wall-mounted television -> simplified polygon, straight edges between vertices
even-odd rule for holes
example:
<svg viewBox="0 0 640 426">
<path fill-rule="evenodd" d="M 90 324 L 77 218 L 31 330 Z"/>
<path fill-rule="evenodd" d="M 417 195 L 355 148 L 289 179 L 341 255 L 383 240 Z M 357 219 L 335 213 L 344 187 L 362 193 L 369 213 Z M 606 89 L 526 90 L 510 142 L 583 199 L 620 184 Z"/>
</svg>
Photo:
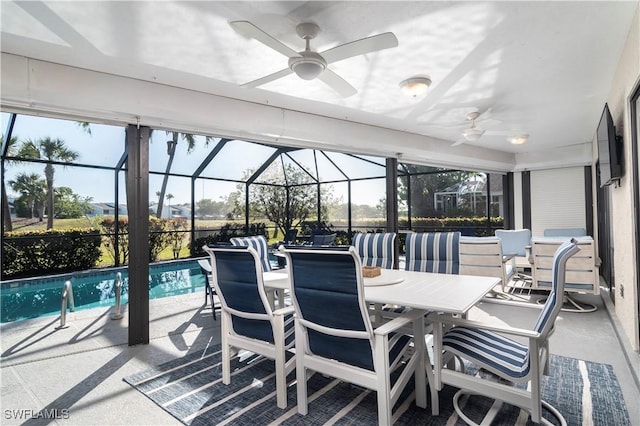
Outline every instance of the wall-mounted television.
<svg viewBox="0 0 640 426">
<path fill-rule="evenodd" d="M 607 104 L 606 103 L 597 129 L 598 157 L 598 168 L 600 179 L 600 186 L 603 187 L 617 181 L 623 176 L 622 151 L 622 139 L 616 137 L 614 123 Z"/>
</svg>

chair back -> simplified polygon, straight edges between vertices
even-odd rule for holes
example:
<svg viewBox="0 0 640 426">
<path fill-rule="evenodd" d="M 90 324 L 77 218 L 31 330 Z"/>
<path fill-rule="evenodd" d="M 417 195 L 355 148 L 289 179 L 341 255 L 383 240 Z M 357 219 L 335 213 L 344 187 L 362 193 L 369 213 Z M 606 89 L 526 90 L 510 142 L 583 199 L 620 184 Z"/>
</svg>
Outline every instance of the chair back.
<svg viewBox="0 0 640 426">
<path fill-rule="evenodd" d="M 210 275 L 212 271 L 210 261 L 203 259 L 198 260 L 198 261 L 202 274 L 206 276 Z"/>
<path fill-rule="evenodd" d="M 544 237 L 582 237 L 587 236 L 587 231 L 583 228 L 552 228 L 548 229 L 544 229 L 543 233 Z"/>
<path fill-rule="evenodd" d="M 437 232 L 435 233 L 408 233 L 406 239 L 406 254 L 405 269 L 415 271 L 449 274 L 459 274 L 459 252 L 460 232 Z"/>
<path fill-rule="evenodd" d="M 500 237 L 468 237 L 462 236 L 460 240 L 460 274 L 467 275 L 487 276 L 501 278 L 503 287 L 507 284 L 506 282 L 514 273 L 512 262 L 504 262 Z"/>
<path fill-rule="evenodd" d="M 531 245 L 531 239 L 532 237 L 531 230 L 527 229 L 521 229 L 517 230 L 496 230 L 494 235 L 502 240 L 502 250 L 504 255 L 514 255 L 520 257 L 527 257 L 527 247 Z"/>
<path fill-rule="evenodd" d="M 556 251 L 553 258 L 551 291 L 539 316 L 535 325 L 534 330 L 541 333 L 542 340 L 546 338 L 553 328 L 554 321 L 563 306 L 565 280 L 566 266 L 567 261 L 576 253 L 580 250 L 575 239 L 573 239 L 562 244 Z"/>
<path fill-rule="evenodd" d="M 394 265 L 394 244 L 396 237 L 396 233 L 356 233 L 353 238 L 352 244 L 356 249 L 364 266 L 378 266 L 385 269 L 392 269 Z"/>
<path fill-rule="evenodd" d="M 313 235 L 313 237 L 311 241 L 311 245 L 318 246 L 322 246 L 333 245 L 333 242 L 334 244 L 336 238 L 336 234 L 335 233 L 333 234 L 319 234 Z"/>
<path fill-rule="evenodd" d="M 294 228 L 295 229 L 289 229 L 286 233 L 283 240 L 284 244 L 288 245 L 290 244 L 294 244 L 298 233 L 298 230 Z"/>
<path fill-rule="evenodd" d="M 580 251 L 567 262 L 564 291 L 569 292 L 576 292 L 592 294 L 599 294 L 600 289 L 599 282 L 599 261 L 596 251 L 595 241 L 590 237 L 575 237 Z M 533 282 L 532 289 L 550 290 L 553 274 L 553 257 L 559 246 L 564 242 L 568 241 L 572 237 L 533 237 L 531 254 L 533 262 Z"/>
<path fill-rule="evenodd" d="M 372 370 L 374 369 L 372 349 L 373 331 L 363 293 L 362 266 L 360 259 L 353 246 L 346 250 L 285 249 L 290 269 L 290 280 L 291 296 L 298 322 L 306 329 L 304 346 L 307 353 Z"/>
<path fill-rule="evenodd" d="M 211 257 L 213 283 L 223 309 L 231 314 L 231 327 L 234 333 L 271 343 L 274 342 L 273 331 L 271 323 L 272 311 L 264 289 L 260 256 L 254 248 L 243 246 L 231 246 L 224 248 L 218 248 L 204 247 Z"/>
<path fill-rule="evenodd" d="M 233 246 L 252 247 L 258 254 L 260 258 L 263 271 L 267 272 L 272 270 L 268 257 L 269 253 L 269 249 L 267 241 L 265 237 L 261 235 L 257 236 L 239 237 L 230 238 L 230 241 Z"/>
</svg>

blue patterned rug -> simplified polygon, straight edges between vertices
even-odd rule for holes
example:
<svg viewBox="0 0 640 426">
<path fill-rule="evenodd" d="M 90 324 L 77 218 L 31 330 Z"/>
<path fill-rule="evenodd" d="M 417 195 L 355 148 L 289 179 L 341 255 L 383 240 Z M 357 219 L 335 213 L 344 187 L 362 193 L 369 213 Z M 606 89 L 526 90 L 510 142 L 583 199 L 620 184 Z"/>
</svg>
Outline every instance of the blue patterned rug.
<svg viewBox="0 0 640 426">
<path fill-rule="evenodd" d="M 231 385 L 221 383 L 221 358 L 218 345 L 205 352 L 192 353 L 182 358 L 168 362 L 149 370 L 123 379 L 185 425 L 212 425 L 216 424 L 247 425 L 319 425 L 323 424 L 368 425 L 377 424 L 377 405 L 375 393 L 319 374 L 313 375 L 308 384 L 309 410 L 307 416 L 297 415 L 296 404 L 295 371 L 289 375 L 288 407 L 283 410 L 276 407 L 274 361 L 255 356 L 233 360 Z M 611 366 L 559 356 L 552 355 L 550 362 L 551 376 L 545 378 L 543 385 L 543 398 L 557 408 L 564 416 L 569 425 L 629 425 L 629 418 L 619 384 Z M 394 425 L 464 425 L 453 409 L 451 401 L 456 389 L 448 386 L 440 392 L 440 415 L 432 418 L 429 404 L 426 410 L 415 407 L 411 382 L 394 408 Z M 494 423 L 502 425 L 519 425 L 532 424 L 528 417 L 517 408 L 504 404 Z M 493 402 L 486 398 L 473 396 L 462 402 L 465 413 L 478 423 Z M 553 419 L 548 413 L 546 418 Z"/>
</svg>

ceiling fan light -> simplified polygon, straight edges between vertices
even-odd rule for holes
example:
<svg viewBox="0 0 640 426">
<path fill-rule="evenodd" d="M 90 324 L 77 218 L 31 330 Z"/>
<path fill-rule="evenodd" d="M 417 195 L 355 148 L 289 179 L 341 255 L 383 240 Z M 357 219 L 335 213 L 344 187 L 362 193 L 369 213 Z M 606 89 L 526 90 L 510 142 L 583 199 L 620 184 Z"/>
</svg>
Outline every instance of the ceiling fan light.
<svg viewBox="0 0 640 426">
<path fill-rule="evenodd" d="M 463 136 L 467 141 L 474 142 L 480 139 L 480 138 L 485 132 L 486 131 L 476 128 L 472 128 L 465 130 L 462 134 Z"/>
<path fill-rule="evenodd" d="M 525 134 L 523 135 L 516 136 L 510 137 L 509 136 L 508 141 L 512 144 L 516 145 L 520 145 L 526 143 L 527 140 L 529 135 Z"/>
<path fill-rule="evenodd" d="M 314 52 L 302 52 L 304 56 L 296 57 L 291 57 L 289 60 L 289 65 L 296 75 L 302 79 L 307 80 L 312 80 L 318 77 L 326 68 L 326 61 L 319 55 Z"/>
<path fill-rule="evenodd" d="M 415 76 L 402 81 L 399 85 L 404 94 L 410 97 L 415 98 L 423 96 L 426 94 L 432 82 L 430 78 L 425 76 Z"/>
</svg>

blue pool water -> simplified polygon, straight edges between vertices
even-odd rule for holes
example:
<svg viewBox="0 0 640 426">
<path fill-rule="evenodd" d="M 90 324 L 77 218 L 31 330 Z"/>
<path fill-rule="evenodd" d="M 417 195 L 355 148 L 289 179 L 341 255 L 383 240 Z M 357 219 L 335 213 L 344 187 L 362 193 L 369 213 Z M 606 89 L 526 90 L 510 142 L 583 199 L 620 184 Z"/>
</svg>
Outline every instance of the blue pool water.
<svg viewBox="0 0 640 426">
<path fill-rule="evenodd" d="M 115 299 L 116 276 L 119 271 L 122 277 L 122 289 L 121 304 L 128 302 L 128 271 L 126 267 L 72 273 L 45 277 L 13 280 L 0 282 L 0 319 L 2 323 L 49 315 L 59 315 L 61 307 L 61 296 L 63 285 L 67 280 L 71 281 L 76 311 L 83 309 L 114 306 Z M 150 299 L 199 292 L 204 293 L 205 278 L 196 260 L 191 259 L 158 263 L 150 265 L 149 295 Z"/>
</svg>

